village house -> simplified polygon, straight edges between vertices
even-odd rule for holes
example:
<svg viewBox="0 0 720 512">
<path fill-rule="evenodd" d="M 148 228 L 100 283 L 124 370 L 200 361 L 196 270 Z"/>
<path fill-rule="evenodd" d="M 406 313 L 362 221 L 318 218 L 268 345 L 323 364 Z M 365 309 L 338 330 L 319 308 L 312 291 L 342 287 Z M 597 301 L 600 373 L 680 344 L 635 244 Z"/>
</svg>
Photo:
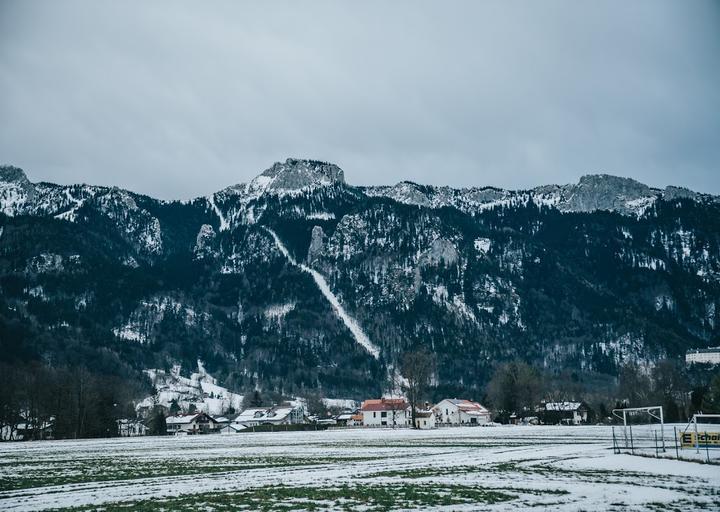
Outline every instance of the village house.
<svg viewBox="0 0 720 512">
<path fill-rule="evenodd" d="M 304 409 L 301 405 L 284 404 L 266 408 L 251 408 L 243 410 L 235 419 L 234 422 L 240 424 L 250 427 L 262 425 L 284 425 L 305 423 L 305 418 Z"/>
<path fill-rule="evenodd" d="M 362 422 L 365 427 L 378 427 L 382 426 L 395 427 L 407 427 L 411 425 L 411 413 L 409 405 L 404 398 L 383 398 L 379 399 L 370 399 L 363 402 L 360 410 L 362 414 Z"/>
<path fill-rule="evenodd" d="M 244 425 L 234 421 L 229 423 L 225 424 L 220 427 L 220 434 L 232 434 L 240 432 L 248 427 Z"/>
<path fill-rule="evenodd" d="M 233 420 L 229 417 L 224 416 L 220 416 L 218 417 L 214 417 L 215 422 L 217 423 L 219 427 L 221 427 L 230 424 Z"/>
<path fill-rule="evenodd" d="M 168 434 L 178 434 L 182 433 L 189 434 L 202 434 L 215 433 L 219 431 L 219 425 L 212 417 L 205 413 L 196 413 L 192 414 L 186 414 L 166 417 L 166 429 Z"/>
<path fill-rule="evenodd" d="M 283 404 L 285 405 L 276 406 L 269 409 L 265 416 L 264 423 L 267 424 L 279 425 L 300 424 L 305 422 L 304 407 L 297 405 Z"/>
<path fill-rule="evenodd" d="M 147 427 L 140 419 L 120 419 L 116 420 L 119 436 L 124 437 L 128 437 L 143 436 L 147 435 Z"/>
<path fill-rule="evenodd" d="M 251 427 L 261 425 L 266 413 L 268 410 L 268 408 L 249 408 L 244 410 L 236 417 L 235 422 L 245 425 L 247 427 Z"/>
<path fill-rule="evenodd" d="M 336 415 L 334 418 L 335 425 L 340 426 L 344 426 L 342 427 L 348 426 L 348 421 L 350 421 L 352 417 L 352 413 L 343 413 Z"/>
<path fill-rule="evenodd" d="M 358 411 L 353 414 L 350 421 L 348 421 L 348 426 L 363 426 L 363 416 L 362 412 Z"/>
<path fill-rule="evenodd" d="M 588 418 L 588 406 L 583 402 L 572 402 L 567 401 L 563 402 L 553 402 L 541 403 L 538 409 L 538 414 L 543 423 L 548 424 L 561 424 L 578 425 L 586 423 Z"/>
<path fill-rule="evenodd" d="M 358 426 L 362 426 L 363 422 L 362 421 L 363 417 L 361 412 L 358 411 L 354 412 L 350 411 L 346 411 L 335 416 L 335 421 L 337 426 L 351 427 Z"/>
<path fill-rule="evenodd" d="M 432 408 L 434 412 L 438 424 L 447 425 L 480 425 L 490 423 L 491 419 L 490 411 L 479 403 L 464 399 L 444 399 Z"/>
<path fill-rule="evenodd" d="M 415 419 L 415 428 L 420 429 L 429 429 L 436 428 L 436 420 L 434 411 L 431 409 L 426 410 L 416 410 Z"/>
</svg>

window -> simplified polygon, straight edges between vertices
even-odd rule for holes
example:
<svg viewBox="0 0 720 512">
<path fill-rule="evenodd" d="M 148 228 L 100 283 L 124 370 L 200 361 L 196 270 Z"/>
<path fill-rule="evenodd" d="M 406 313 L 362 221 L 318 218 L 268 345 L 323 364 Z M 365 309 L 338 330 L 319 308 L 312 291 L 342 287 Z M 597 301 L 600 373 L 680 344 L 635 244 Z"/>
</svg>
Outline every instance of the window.
<svg viewBox="0 0 720 512">
<path fill-rule="evenodd" d="M 376 418 L 376 413 L 377 412 L 373 411 L 373 418 Z"/>
<path fill-rule="evenodd" d="M 382 418 L 386 418 L 387 416 L 387 412 L 383 411 L 382 413 L 381 411 L 381 416 Z"/>
</svg>

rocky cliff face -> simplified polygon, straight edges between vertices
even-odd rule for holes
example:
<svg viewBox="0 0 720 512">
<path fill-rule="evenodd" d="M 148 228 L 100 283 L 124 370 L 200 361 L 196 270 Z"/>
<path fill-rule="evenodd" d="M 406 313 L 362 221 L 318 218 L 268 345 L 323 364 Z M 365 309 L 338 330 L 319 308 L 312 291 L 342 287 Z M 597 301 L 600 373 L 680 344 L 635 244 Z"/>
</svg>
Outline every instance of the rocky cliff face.
<svg viewBox="0 0 720 512">
<path fill-rule="evenodd" d="M 545 186 L 521 192 L 489 188 L 455 189 L 404 182 L 392 187 L 352 187 L 336 165 L 292 158 L 269 168 L 252 181 L 186 203 L 166 202 L 114 188 L 31 183 L 19 168 L 0 168 L 0 351 L 8 359 L 80 360 L 93 364 L 122 364 L 141 369 L 193 365 L 199 357 L 227 385 L 239 388 L 261 387 L 290 393 L 319 388 L 327 395 L 361 396 L 379 392 L 388 370 L 406 350 L 424 346 L 437 354 L 439 387 L 449 393 L 482 388 L 495 362 L 519 357 L 553 370 L 570 369 L 583 375 L 613 375 L 624 360 L 652 364 L 655 360 L 720 341 L 720 204 L 716 198 L 673 187 L 658 191 L 630 179 L 604 175 L 584 176 L 578 184 Z"/>
<path fill-rule="evenodd" d="M 605 175 L 588 175 L 582 177 L 577 185 L 567 188 L 567 198 L 561 202 L 561 208 L 568 211 L 590 212 L 599 210 L 616 211 L 623 214 L 629 214 L 639 212 L 643 208 L 649 206 L 656 199 L 656 195 L 648 186 L 631 179 Z"/>
</svg>

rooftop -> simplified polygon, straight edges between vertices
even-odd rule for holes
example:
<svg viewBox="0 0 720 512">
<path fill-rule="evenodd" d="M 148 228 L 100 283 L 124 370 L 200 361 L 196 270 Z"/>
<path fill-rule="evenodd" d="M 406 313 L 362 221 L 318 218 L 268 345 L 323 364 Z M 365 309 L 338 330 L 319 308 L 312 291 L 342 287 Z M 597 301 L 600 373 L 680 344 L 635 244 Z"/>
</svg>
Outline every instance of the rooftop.
<svg viewBox="0 0 720 512">
<path fill-rule="evenodd" d="M 370 399 L 364 401 L 361 407 L 361 411 L 377 411 L 400 410 L 408 409 L 409 405 L 404 398 L 383 398 L 379 399 Z"/>
</svg>

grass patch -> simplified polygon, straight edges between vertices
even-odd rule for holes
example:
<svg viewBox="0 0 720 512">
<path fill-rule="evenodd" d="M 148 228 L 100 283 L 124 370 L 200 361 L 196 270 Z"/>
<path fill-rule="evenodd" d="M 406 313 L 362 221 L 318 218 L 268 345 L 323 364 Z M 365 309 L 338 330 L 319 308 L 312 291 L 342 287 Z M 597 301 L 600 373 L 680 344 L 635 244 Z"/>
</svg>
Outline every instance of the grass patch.
<svg viewBox="0 0 720 512">
<path fill-rule="evenodd" d="M 312 466 L 335 463 L 374 460 L 381 457 L 312 457 L 304 458 L 282 457 L 263 457 L 231 458 L 224 458 L 204 460 L 200 459 L 190 460 L 185 459 L 143 460 L 108 458 L 100 458 L 56 461 L 52 460 L 41 460 L 27 463 L 15 468 L 15 472 L 0 476 L 0 491 L 7 491 L 38 488 L 46 486 L 139 479 L 145 478 L 199 475 L 244 471 L 263 468 L 302 466 Z"/>
<path fill-rule="evenodd" d="M 145 500 L 134 502 L 82 508 L 64 509 L 77 511 L 90 510 L 103 510 L 108 512 L 131 511 L 154 511 L 160 509 L 179 511 L 197 511 L 255 510 L 265 512 L 304 510 L 313 511 L 331 509 L 352 511 L 360 509 L 376 512 L 387 511 L 400 508 L 423 509 L 456 505 L 486 505 L 514 500 L 517 495 L 498 490 L 473 486 L 453 485 L 364 485 L 360 484 L 318 488 L 307 487 L 271 486 L 237 492 L 199 494 L 174 498 Z"/>
</svg>

